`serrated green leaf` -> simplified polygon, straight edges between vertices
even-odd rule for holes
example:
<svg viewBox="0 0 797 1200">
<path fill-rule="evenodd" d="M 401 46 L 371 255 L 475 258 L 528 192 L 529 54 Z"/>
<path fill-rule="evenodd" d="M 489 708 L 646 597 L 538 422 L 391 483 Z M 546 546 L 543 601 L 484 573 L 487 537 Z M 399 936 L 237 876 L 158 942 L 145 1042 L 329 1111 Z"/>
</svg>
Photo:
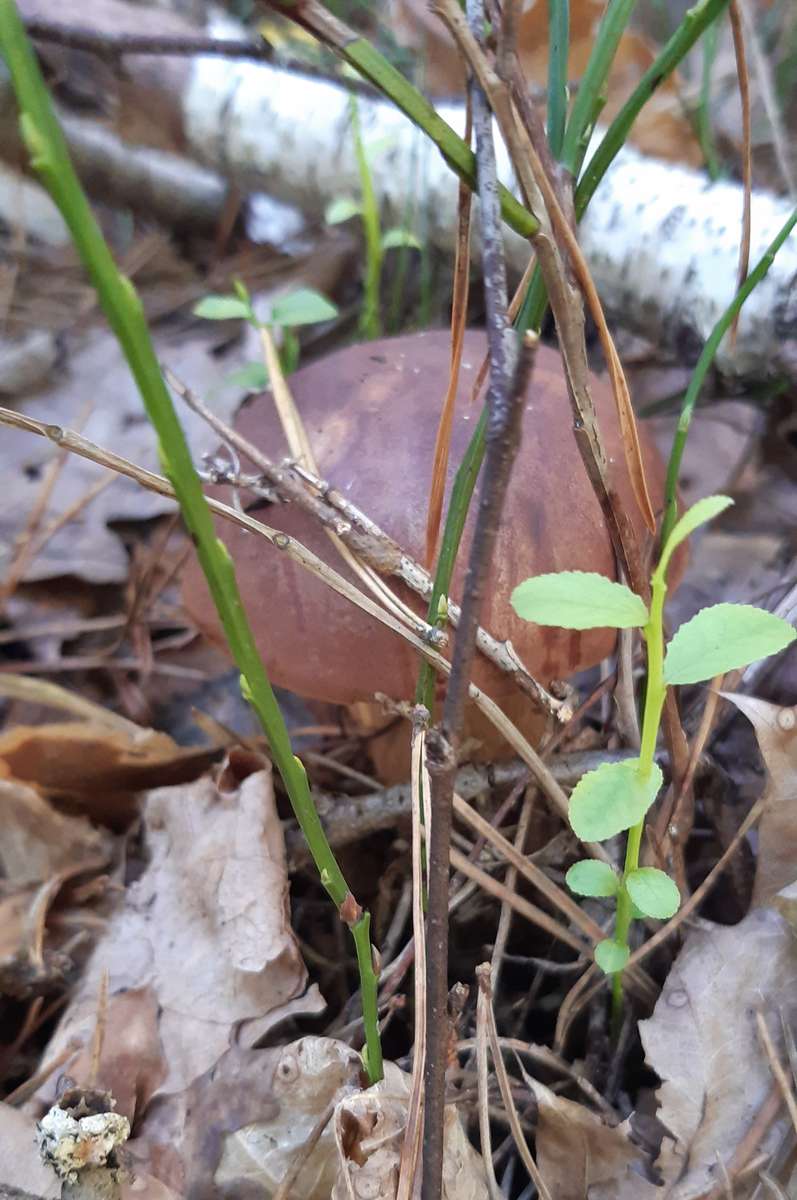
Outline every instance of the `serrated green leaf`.
<svg viewBox="0 0 797 1200">
<path fill-rule="evenodd" d="M 648 611 L 642 599 L 627 587 L 597 573 L 570 571 L 531 577 L 519 584 L 514 590 L 511 597 L 512 606 L 521 618 L 542 625 L 581 630 L 593 628 L 633 628 L 645 625 L 648 620 Z"/>
<path fill-rule="evenodd" d="M 395 228 L 385 232 L 382 237 L 381 242 L 382 249 L 385 250 L 402 247 L 408 247 L 420 250 L 421 245 L 417 237 L 407 229 Z"/>
<path fill-rule="evenodd" d="M 654 868 L 639 868 L 626 876 L 625 885 L 635 907 L 646 916 L 658 919 L 668 919 L 676 913 L 680 905 L 680 893 L 674 881 L 662 871 Z"/>
<path fill-rule="evenodd" d="M 239 297 L 231 295 L 210 295 L 205 297 L 196 304 L 192 310 L 195 315 L 208 320 L 251 319 L 252 315 L 251 306 Z"/>
<path fill-rule="evenodd" d="M 731 670 L 737 669 L 782 650 L 794 640 L 797 634 L 789 623 L 769 612 L 751 606 L 722 603 L 704 609 L 678 629 L 668 646 L 664 664 L 664 680 L 670 684 L 687 684 L 705 681 Z"/>
<path fill-rule="evenodd" d="M 676 548 L 701 525 L 710 521 L 734 503 L 730 497 L 719 495 L 713 495 L 698 501 L 684 513 L 673 528 L 662 553 L 657 573 L 665 574 L 670 560 Z"/>
<path fill-rule="evenodd" d="M 629 946 L 624 946 L 611 939 L 605 939 L 596 945 L 594 953 L 596 964 L 607 974 L 612 974 L 622 971 L 627 963 L 630 956 Z"/>
<path fill-rule="evenodd" d="M 634 758 L 618 763 L 605 764 L 583 776 L 570 796 L 569 819 L 573 830 L 583 842 L 602 841 L 636 825 L 641 821 L 654 801 L 663 781 L 661 769 L 654 763 L 649 776 L 643 778 L 638 771 L 638 759 Z"/>
<path fill-rule="evenodd" d="M 617 893 L 619 886 L 619 880 L 617 874 L 609 864 L 597 860 L 587 859 L 573 864 L 566 874 L 566 882 L 571 891 L 578 895 L 593 897 L 611 897 Z"/>
<path fill-rule="evenodd" d="M 245 391 L 252 392 L 263 391 L 268 385 L 268 376 L 265 366 L 262 362 L 253 362 L 245 365 L 227 376 L 226 381 L 229 385 L 238 387 Z"/>
<path fill-rule="evenodd" d="M 362 205 L 350 197 L 341 197 L 334 200 L 327 206 L 324 216 L 326 224 L 333 225 L 345 222 L 362 213 Z"/>
<path fill-rule="evenodd" d="M 325 297 L 312 289 L 300 288 L 277 301 L 272 308 L 271 317 L 274 324 L 289 327 L 317 323 L 334 318 L 338 313 L 337 307 Z"/>
</svg>

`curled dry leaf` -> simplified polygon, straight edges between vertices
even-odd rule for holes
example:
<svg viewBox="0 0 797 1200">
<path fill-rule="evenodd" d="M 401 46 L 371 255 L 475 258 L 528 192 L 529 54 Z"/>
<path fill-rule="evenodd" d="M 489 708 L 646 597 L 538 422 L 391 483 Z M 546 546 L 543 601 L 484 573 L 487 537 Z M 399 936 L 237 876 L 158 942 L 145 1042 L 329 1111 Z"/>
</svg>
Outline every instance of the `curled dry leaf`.
<svg viewBox="0 0 797 1200">
<path fill-rule="evenodd" d="M 797 880 L 797 708 L 778 706 L 757 698 L 736 694 L 727 694 L 727 698 L 748 717 L 753 726 L 768 773 L 766 805 L 758 826 L 758 851 L 753 896 L 753 905 L 769 905 L 780 891 Z"/>
<path fill-rule="evenodd" d="M 219 752 L 212 750 L 182 749 L 166 734 L 142 727 L 111 728 L 89 721 L 65 721 L 36 726 L 19 726 L 0 735 L 0 757 L 14 778 L 35 785 L 46 797 L 66 800 L 96 821 L 118 829 L 127 824 L 136 811 L 137 793 L 153 787 L 190 781 L 205 771 Z"/>
<path fill-rule="evenodd" d="M 306 971 L 290 926 L 284 842 L 274 800 L 270 771 L 260 770 L 244 779 L 237 791 L 222 794 L 209 777 L 182 787 L 156 789 L 148 795 L 144 810 L 145 843 L 150 863 L 141 877 L 129 887 L 94 952 L 74 998 L 46 1054 L 55 1056 L 71 1039 L 86 1045 L 94 1031 L 100 979 L 107 969 L 111 999 L 126 989 L 151 989 L 158 1004 L 158 1033 L 167 1070 L 161 1090 L 179 1091 L 214 1064 L 227 1048 L 235 1029 L 242 1044 L 251 1045 L 290 1011 L 319 1012 L 324 1003 L 315 989 L 306 992 Z M 116 1094 L 130 1093 L 130 1079 L 107 1080 L 106 1085 Z M 123 1036 L 124 1032 L 107 1024 L 105 1041 Z"/>
<path fill-rule="evenodd" d="M 723 1184 L 723 1167 L 729 1167 L 735 1151 L 750 1130 L 773 1087 L 771 1071 L 757 1033 L 756 1012 L 773 1013 L 773 1023 L 782 1011 L 787 1021 L 795 1019 L 797 991 L 797 945 L 787 920 L 771 908 L 755 909 L 735 927 L 703 923 L 691 931 L 667 979 L 652 1017 L 639 1025 L 647 1062 L 663 1082 L 657 1093 L 660 1106 L 658 1117 L 667 1130 L 656 1166 L 662 1175 L 667 1200 L 691 1200 Z M 766 1154 L 779 1142 L 789 1118 L 781 1116 L 770 1125 L 756 1148 Z M 744 1193 L 735 1188 L 733 1196 L 740 1200 Z"/>
<path fill-rule="evenodd" d="M 307 1037 L 281 1048 L 248 1050 L 236 1045 L 179 1095 L 158 1097 L 151 1106 L 130 1149 L 136 1171 L 146 1170 L 179 1194 L 197 1200 L 236 1200 L 249 1195 L 267 1198 L 274 1193 L 319 1120 L 333 1103 L 359 1090 L 360 1057 L 342 1042 L 320 1037 Z M 336 1169 L 335 1143 L 330 1122 L 293 1184 L 290 1200 L 329 1200 Z"/>
<path fill-rule="evenodd" d="M 94 866 L 110 859 L 111 843 L 108 835 L 96 829 L 83 817 L 68 816 L 57 811 L 35 788 L 27 786 L 15 779 L 3 778 L 0 782 L 0 823 L 3 829 L 3 837 L 0 843 L 0 868 L 7 884 L 21 886 L 34 882 L 44 882 L 63 872 L 79 869 L 81 865 Z"/>
<path fill-rule="evenodd" d="M 646 1161 L 642 1151 L 630 1141 L 626 1124 L 612 1128 L 599 1116 L 582 1105 L 557 1095 L 547 1088 L 523 1073 L 533 1091 L 538 1107 L 536 1142 L 537 1164 L 552 1196 L 559 1200 L 581 1200 L 589 1195 L 590 1200 L 647 1200 L 656 1196 L 658 1188 L 645 1177 Z"/>
<path fill-rule="evenodd" d="M 334 1124 L 339 1169 L 330 1200 L 393 1200 L 396 1194 L 403 1136 L 406 1124 L 411 1077 L 392 1063 L 387 1062 L 383 1080 L 365 1091 L 342 1100 L 335 1108 Z M 448 1105 L 445 1115 L 442 1200 L 487 1200 L 488 1194 L 485 1172 L 481 1157 L 471 1145 L 454 1106 Z"/>
<path fill-rule="evenodd" d="M 35 789 L 8 777 L 0 779 L 0 824 L 4 832 L 0 844 L 0 929 L 0 993 L 22 999 L 60 989 L 73 964 L 71 957 L 61 949 L 76 933 L 75 925 L 55 935 L 48 925 L 48 913 L 65 882 L 83 872 L 100 870 L 111 860 L 112 846 L 110 835 L 93 827 L 86 818 L 61 814 Z M 0 760 L 0 773 L 8 769 Z"/>
</svg>

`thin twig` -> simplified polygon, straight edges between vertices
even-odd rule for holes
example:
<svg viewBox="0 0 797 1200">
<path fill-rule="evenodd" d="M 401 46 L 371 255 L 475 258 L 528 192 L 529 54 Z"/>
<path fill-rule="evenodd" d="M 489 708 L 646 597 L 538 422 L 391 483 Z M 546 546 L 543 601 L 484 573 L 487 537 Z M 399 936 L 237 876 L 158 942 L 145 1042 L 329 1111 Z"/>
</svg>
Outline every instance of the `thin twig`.
<svg viewBox="0 0 797 1200">
<path fill-rule="evenodd" d="M 273 1200 L 290 1200 L 294 1193 L 294 1186 L 301 1172 L 329 1123 L 334 1113 L 336 1102 L 334 1098 L 326 1107 L 317 1120 L 306 1139 L 290 1159 L 290 1164 L 277 1189 L 273 1195 Z"/>
<path fill-rule="evenodd" d="M 475 1043 L 478 1097 L 479 1128 L 482 1158 L 484 1163 L 490 1200 L 502 1200 L 502 1193 L 497 1180 L 493 1160 L 490 1127 L 489 1100 L 489 1073 L 488 1054 L 489 1034 L 487 1009 L 490 1002 L 486 989 L 479 986 L 477 998 L 476 1031 Z"/>
<path fill-rule="evenodd" d="M 769 122 L 774 153 L 783 181 L 792 199 L 797 201 L 797 177 L 795 173 L 791 139 L 785 124 L 769 62 L 762 46 L 756 27 L 756 21 L 750 12 L 747 0 L 737 0 L 746 42 L 749 47 L 754 72 L 758 86 L 761 100 Z"/>
<path fill-rule="evenodd" d="M 448 984 L 448 897 L 453 788 L 457 754 L 476 643 L 485 579 L 490 564 L 512 464 L 519 443 L 523 398 L 536 338 L 519 358 L 507 317 L 507 288 L 500 223 L 500 208 L 490 108 L 480 85 L 473 79 L 470 86 L 477 159 L 487 333 L 490 356 L 489 413 L 480 500 L 467 570 L 460 623 L 457 633 L 441 725 L 430 732 L 428 743 L 429 768 L 432 785 L 432 824 L 428 846 L 429 856 L 427 1022 L 427 1056 L 425 1082 L 423 1200 L 438 1200 L 442 1186 L 445 1086 L 448 1046 L 447 996 Z M 483 29 L 484 11 L 481 0 L 468 0 L 468 16 L 475 30 Z"/>
<path fill-rule="evenodd" d="M 222 39 L 203 34 L 167 35 L 144 35 L 106 30 L 99 32 L 88 27 L 37 19 L 25 20 L 27 32 L 38 41 L 93 54 L 121 70 L 125 64 L 121 61 L 127 56 L 178 57 L 208 56 L 268 63 L 282 70 L 338 84 L 342 81 L 340 73 L 326 69 L 305 59 L 287 55 L 282 48 L 276 52 L 263 34 L 256 41 L 240 38 Z M 367 82 L 356 77 L 346 79 L 346 87 L 366 97 L 377 97 L 380 93 Z"/>
<path fill-rule="evenodd" d="M 530 1178 L 537 1188 L 541 1200 L 552 1200 L 549 1190 L 530 1151 L 520 1123 L 502 1053 L 492 1005 L 492 1000 L 489 964 L 482 964 L 476 971 L 479 990 L 486 992 L 486 1006 L 488 1027 L 494 1066 L 509 1124 L 517 1146 L 518 1151 Z"/>
<path fill-rule="evenodd" d="M 396 1200 L 408 1200 L 416 1193 L 416 1179 L 421 1153 L 421 1143 L 423 1100 L 423 1083 L 426 1054 L 426 947 L 423 911 L 424 884 L 423 879 L 422 829 L 425 823 L 428 829 L 428 816 L 422 812 L 423 800 L 428 794 L 425 760 L 425 729 L 429 719 L 428 710 L 417 707 L 414 714 L 411 753 L 412 775 L 412 890 L 413 936 L 415 951 L 415 1012 L 414 1055 L 404 1139 L 402 1146 Z"/>
<path fill-rule="evenodd" d="M 756 1022 L 758 1034 L 768 1060 L 773 1077 L 788 1111 L 796 1134 L 797 1132 L 797 1102 L 795 1098 L 793 1087 L 781 1062 L 765 1020 L 763 1013 L 759 1011 L 756 1015 Z"/>
<path fill-rule="evenodd" d="M 513 911 L 510 905 L 502 904 L 492 955 L 491 964 L 494 994 L 498 989 L 503 960 L 511 927 Z M 514 848 L 522 856 L 532 817 L 536 796 L 536 790 L 526 786 L 524 790 L 523 800 L 514 840 Z M 517 883 L 517 866 L 510 865 L 504 880 L 505 885 L 509 891 L 514 891 Z"/>
</svg>

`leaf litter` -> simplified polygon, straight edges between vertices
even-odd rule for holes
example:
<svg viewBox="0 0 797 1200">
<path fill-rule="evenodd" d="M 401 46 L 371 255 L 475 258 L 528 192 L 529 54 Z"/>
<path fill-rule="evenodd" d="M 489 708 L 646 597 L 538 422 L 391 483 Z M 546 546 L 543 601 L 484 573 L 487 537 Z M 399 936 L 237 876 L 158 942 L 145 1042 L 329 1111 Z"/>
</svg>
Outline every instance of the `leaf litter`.
<svg viewBox="0 0 797 1200">
<path fill-rule="evenodd" d="M 0 736 L 0 869 L 0 992 L 11 1030 L 0 1049 L 13 1102 L 0 1105 L 0 1185 L 45 1197 L 59 1194 L 59 1183 L 37 1156 L 33 1123 L 69 1084 L 111 1093 L 114 1114 L 133 1123 L 121 1196 L 149 1200 L 274 1196 L 288 1171 L 295 1174 L 290 1195 L 308 1200 L 394 1197 L 410 1077 L 390 1062 L 384 1084 L 362 1091 L 355 1007 L 342 1002 L 352 985 L 318 918 L 312 884 L 297 875 L 291 921 L 281 824 L 267 769 L 234 782 L 212 771 L 218 747 L 185 752 L 164 734 L 64 723 L 12 728 Z M 694 917 L 674 929 L 650 967 L 663 988 L 653 1011 L 639 1026 L 643 1049 L 618 1086 L 605 1076 L 612 1059 L 600 1022 L 600 1000 L 574 1034 L 564 1074 L 547 1046 L 527 1044 L 539 1066 L 511 1074 L 516 1103 L 543 1179 L 555 1200 L 640 1200 L 751 1195 L 764 1165 L 782 1179 L 794 1139 L 759 1029 L 764 1019 L 777 1055 L 787 1064 L 794 1020 L 797 845 L 794 710 L 737 694 L 733 701 L 754 723 L 768 771 L 766 801 L 750 840 L 756 854 L 752 910 L 734 927 Z M 727 525 L 704 536 L 700 566 L 673 601 L 679 620 L 692 616 L 695 593 L 710 602 L 750 599 L 781 582 L 789 530 L 773 532 L 760 513 L 774 506 L 747 463 L 749 429 L 729 471 L 749 498 L 746 530 Z M 68 424 L 76 423 L 86 391 L 110 390 L 121 403 L 93 414 L 88 435 L 155 466 L 153 444 L 100 336 L 74 345 L 67 371 L 22 406 Z M 131 570 L 126 550 L 109 521 L 148 518 L 159 505 L 118 480 L 46 546 L 27 576 L 50 578 L 72 568 L 90 580 L 126 581 Z M 495 1006 L 499 1027 L 542 1040 L 574 968 L 516 918 Z M 475 1141 L 475 1107 L 467 1058 L 455 1069 L 452 1029 L 451 1105 L 448 1110 L 446 1195 L 478 1200 L 489 1193 Z M 495 925 L 488 901 L 470 885 L 453 914 L 457 978 L 469 980 Z M 8 439 L 18 506 L 0 524 L 4 547 L 12 545 L 52 451 Z M 385 935 L 407 858 L 403 827 L 385 858 L 364 851 L 357 868 L 374 873 L 375 923 Z M 538 813 L 526 849 L 559 880 L 574 860 L 572 843 L 548 814 Z M 506 1138 L 505 1116 L 493 1079 L 490 1108 L 496 1164 L 505 1192 L 515 1200 L 526 1184 Z M 206 337 L 183 337 L 178 373 L 219 379 L 234 363 L 209 351 Z M 670 93 L 645 135 L 675 157 L 690 151 Z M 707 453 L 694 444 L 691 487 L 720 492 L 727 485 L 707 486 L 704 468 L 717 469 L 715 406 L 705 420 Z M 49 520 L 85 494 L 95 473 L 62 478 L 47 513 Z M 588 49 L 599 4 L 575 5 L 575 55 Z M 624 39 L 620 63 L 637 78 L 647 50 L 635 35 Z M 412 1019 L 388 1009 L 398 1061 L 411 1042 Z M 699 831 L 711 849 L 689 866 L 694 883 L 711 868 L 715 830 L 707 819 Z M 605 731 L 584 728 L 573 747 L 602 750 Z M 318 1028 L 338 1009 L 328 1037 L 298 1032 Z M 503 866 L 488 850 L 480 860 L 495 875 Z M 175 342 L 161 342 L 172 365 Z M 597 920 L 606 910 L 588 901 Z"/>
</svg>

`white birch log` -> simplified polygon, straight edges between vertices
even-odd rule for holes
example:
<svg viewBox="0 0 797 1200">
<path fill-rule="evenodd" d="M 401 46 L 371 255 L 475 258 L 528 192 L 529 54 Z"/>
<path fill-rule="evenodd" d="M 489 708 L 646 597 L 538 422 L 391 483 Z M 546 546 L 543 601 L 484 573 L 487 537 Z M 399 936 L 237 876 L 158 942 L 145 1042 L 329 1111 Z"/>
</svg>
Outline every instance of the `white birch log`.
<svg viewBox="0 0 797 1200">
<path fill-rule="evenodd" d="M 191 155 L 247 192 L 265 192 L 319 220 L 331 199 L 360 193 L 346 88 L 266 64 L 210 56 L 157 60 L 125 56 L 126 83 L 120 99 L 119 126 L 129 139 L 145 108 L 166 144 Z M 743 192 L 736 183 L 710 184 L 701 172 L 665 164 L 627 149 L 619 155 L 593 199 L 581 229 L 581 240 L 606 306 L 616 319 L 684 358 L 694 357 L 735 292 Z M 437 151 L 411 123 L 388 103 L 361 97 L 357 104 L 386 223 L 414 224 L 419 235 L 446 252 L 453 249 L 457 182 Z M 717 363 L 724 372 L 751 380 L 779 371 L 797 375 L 797 236 L 793 235 L 744 309 L 735 346 L 726 337 Z M 757 191 L 753 200 L 751 264 L 755 263 L 789 214 L 788 201 Z M 95 15 L 100 26 L 120 35 L 141 29 L 142 10 L 118 0 L 103 0 Z M 24 14 L 75 22 L 83 0 L 21 0 Z M 241 38 L 242 27 L 225 16 L 210 21 L 210 36 Z M 510 263 L 519 271 L 525 264 L 528 248 L 516 235 L 506 235 Z M 441 115 L 460 133 L 465 121 L 461 104 L 438 105 Z M 507 153 L 498 147 L 502 178 L 512 183 Z M 155 32 L 155 11 L 146 8 L 148 32 Z M 179 19 L 169 13 L 171 35 L 179 34 Z"/>
<path fill-rule="evenodd" d="M 735 292 L 742 210 L 742 188 L 733 182 L 710 184 L 701 172 L 665 164 L 625 148 L 618 157 L 594 197 L 581 228 L 581 240 L 605 305 L 622 323 L 657 342 L 694 357 Z M 267 65 L 205 57 L 195 60 L 183 99 L 184 126 L 191 149 L 202 161 L 250 188 L 265 189 L 318 219 L 331 199 L 360 192 L 346 91 L 334 84 L 298 76 Z M 385 102 L 359 98 L 359 115 L 367 142 L 382 148 L 371 154 L 374 181 L 390 223 L 401 222 L 415 209 L 421 234 L 441 249 L 453 249 L 457 182 L 439 154 L 401 113 Z M 717 362 L 724 372 L 750 378 L 781 370 L 797 371 L 797 235 L 782 248 L 766 280 L 754 291 L 743 312 L 734 349 L 726 337 Z M 751 264 L 755 264 L 789 214 L 788 201 L 757 191 L 753 201 Z M 520 238 L 508 232 L 507 247 L 512 264 L 520 271 L 529 251 Z M 437 105 L 442 116 L 460 134 L 465 122 L 461 105 Z M 509 158 L 501 145 L 499 159 L 502 180 L 512 184 Z"/>
</svg>

